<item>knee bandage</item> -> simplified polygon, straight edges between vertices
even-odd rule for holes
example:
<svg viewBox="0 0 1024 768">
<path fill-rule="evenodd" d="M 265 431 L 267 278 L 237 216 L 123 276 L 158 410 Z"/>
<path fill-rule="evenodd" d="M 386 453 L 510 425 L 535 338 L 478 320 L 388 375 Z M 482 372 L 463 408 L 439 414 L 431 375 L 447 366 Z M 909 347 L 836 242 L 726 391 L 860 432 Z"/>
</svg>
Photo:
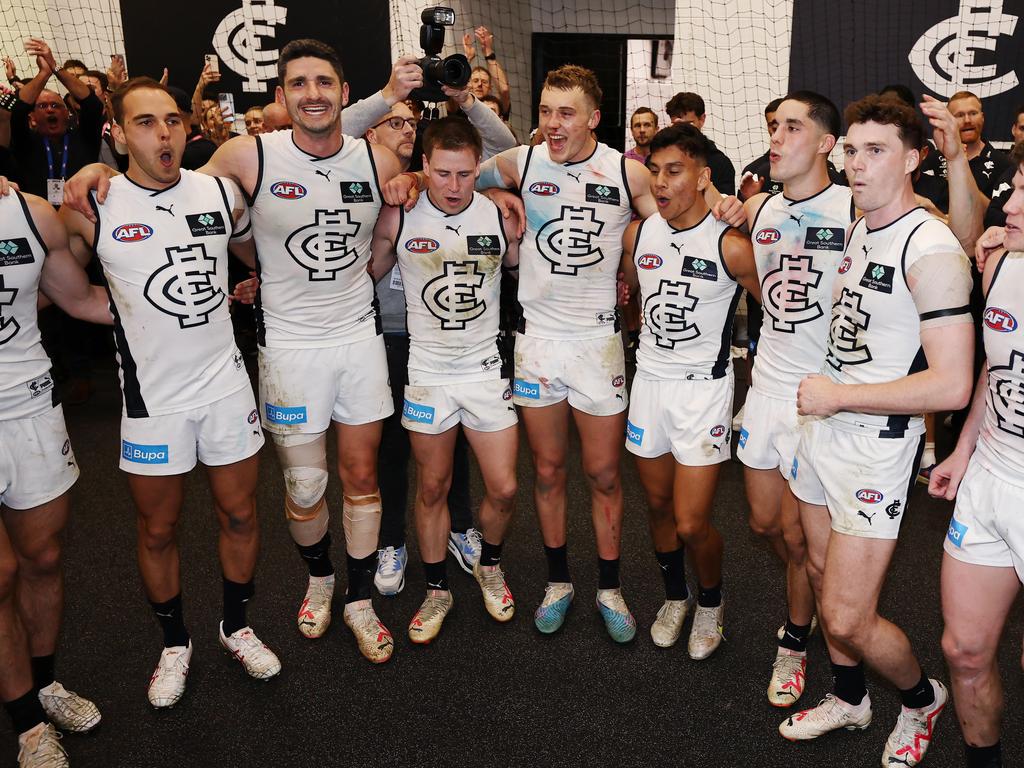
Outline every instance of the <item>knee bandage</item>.
<svg viewBox="0 0 1024 768">
<path fill-rule="evenodd" d="M 292 537 L 301 546 L 310 546 L 320 541 L 328 530 L 329 514 L 324 497 L 328 481 L 326 458 L 326 434 L 322 433 L 318 435 L 281 435 L 274 438 L 284 475 L 286 491 L 285 511 Z"/>
<path fill-rule="evenodd" d="M 376 551 L 381 517 L 381 500 L 379 492 L 364 496 L 344 496 L 343 505 L 343 522 L 346 539 L 346 552 L 353 558 L 364 558 Z"/>
</svg>

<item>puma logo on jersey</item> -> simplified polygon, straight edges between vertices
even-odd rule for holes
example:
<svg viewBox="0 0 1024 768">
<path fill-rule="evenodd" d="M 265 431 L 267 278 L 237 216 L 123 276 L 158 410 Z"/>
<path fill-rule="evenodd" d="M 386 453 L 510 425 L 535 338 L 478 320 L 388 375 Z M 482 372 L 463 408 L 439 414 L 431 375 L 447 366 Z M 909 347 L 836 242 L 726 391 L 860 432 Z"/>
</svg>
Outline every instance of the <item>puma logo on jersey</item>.
<svg viewBox="0 0 1024 768">
<path fill-rule="evenodd" d="M 296 262 L 309 272 L 309 281 L 320 281 L 333 280 L 338 272 L 350 267 L 358 261 L 359 255 L 348 243 L 359 231 L 361 223 L 352 219 L 347 209 L 334 210 L 316 209 L 314 222 L 292 232 L 286 240 L 285 247 Z"/>
<path fill-rule="evenodd" d="M 461 262 L 444 262 L 444 273 L 425 283 L 421 296 L 428 311 L 440 321 L 442 330 L 464 330 L 467 323 L 481 316 L 485 311 L 487 306 L 485 300 L 477 298 L 477 293 L 483 286 L 486 274 L 479 269 L 475 260 Z"/>
<path fill-rule="evenodd" d="M 316 169 L 314 174 L 324 177 L 328 181 L 330 181 L 330 177 L 331 169 L 325 171 L 320 169 Z"/>
<path fill-rule="evenodd" d="M 457 226 L 446 225 L 444 229 L 454 232 L 458 236 L 460 233 L 461 225 Z"/>
<path fill-rule="evenodd" d="M 209 315 L 225 301 L 225 293 L 211 282 L 211 277 L 217 275 L 217 259 L 206 254 L 205 245 L 200 243 L 185 247 L 168 247 L 165 251 L 168 262 L 153 273 L 145 285 L 144 294 L 148 301 L 160 311 L 177 318 L 182 329 L 206 324 L 209 320 Z"/>
<path fill-rule="evenodd" d="M 870 515 L 866 514 L 863 510 L 858 510 L 858 516 L 864 517 L 868 521 L 869 525 L 873 525 L 873 518 L 877 513 L 873 513 Z"/>
<path fill-rule="evenodd" d="M 4 307 L 12 307 L 20 289 L 14 288 L 5 288 L 4 275 L 0 274 L 0 344 L 4 344 L 8 342 L 16 336 L 20 329 L 20 325 L 16 319 L 12 317 L 4 317 Z"/>
<path fill-rule="evenodd" d="M 1024 437 L 1024 372 L 1024 354 L 1014 349 L 1010 355 L 1009 364 L 1005 366 L 989 366 L 990 383 L 987 396 L 989 406 L 995 415 L 998 428 L 1002 431 L 1017 437 Z"/>
<path fill-rule="evenodd" d="M 570 176 L 572 178 L 579 183 L 581 174 L 575 174 L 567 171 L 566 175 Z"/>
<path fill-rule="evenodd" d="M 861 247 L 865 258 L 868 256 L 870 249 L 866 244 L 862 244 Z"/>
<path fill-rule="evenodd" d="M 603 259 L 603 250 L 592 242 L 604 230 L 604 222 L 598 220 L 592 208 L 564 205 L 561 209 L 559 217 L 544 224 L 537 233 L 536 244 L 543 258 L 551 264 L 551 273 L 575 276 L 580 270 L 600 263 Z"/>
<path fill-rule="evenodd" d="M 674 249 L 677 253 L 681 254 L 682 244 L 670 243 L 670 247 Z"/>
<path fill-rule="evenodd" d="M 794 216 L 793 214 L 789 214 L 789 219 L 795 222 L 799 226 L 805 214 L 801 214 L 798 216 Z"/>
<path fill-rule="evenodd" d="M 817 300 L 811 300 L 811 289 L 818 288 L 823 272 L 812 268 L 812 258 L 807 255 L 797 256 L 782 254 L 778 268 L 766 274 L 762 284 L 762 294 L 764 311 L 772 318 L 772 328 L 785 333 L 794 333 L 797 325 L 813 321 L 823 316 L 824 311 Z"/>
<path fill-rule="evenodd" d="M 655 342 L 658 347 L 673 349 L 679 344 L 697 338 L 700 334 L 700 328 L 694 323 L 690 323 L 686 314 L 694 311 L 698 303 L 698 297 L 691 295 L 689 283 L 662 280 L 657 291 L 648 297 L 644 303 L 644 320 L 655 336 Z"/>
<path fill-rule="evenodd" d="M 165 207 L 158 205 L 155 206 L 155 210 L 165 212 L 174 217 L 173 208 L 175 204 L 171 204 L 169 207 Z"/>
<path fill-rule="evenodd" d="M 843 365 L 856 365 L 870 362 L 873 358 L 867 346 L 859 340 L 859 332 L 866 331 L 869 326 L 871 318 L 869 314 L 861 309 L 862 295 L 844 287 L 840 297 L 833 306 L 830 327 L 830 340 L 826 360 L 835 370 L 841 370 Z"/>
</svg>

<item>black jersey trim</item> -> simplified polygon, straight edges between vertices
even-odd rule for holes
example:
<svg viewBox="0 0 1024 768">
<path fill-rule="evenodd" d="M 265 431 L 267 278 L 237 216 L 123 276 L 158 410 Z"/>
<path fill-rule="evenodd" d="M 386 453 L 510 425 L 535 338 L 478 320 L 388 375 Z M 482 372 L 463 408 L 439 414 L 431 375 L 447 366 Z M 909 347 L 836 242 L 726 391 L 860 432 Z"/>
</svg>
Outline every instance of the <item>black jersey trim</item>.
<svg viewBox="0 0 1024 768">
<path fill-rule="evenodd" d="M 720 348 L 716 362 L 712 369 L 712 378 L 717 379 L 724 378 L 729 370 L 731 360 L 731 344 L 734 319 L 738 303 L 743 292 L 742 286 L 737 285 L 722 330 Z"/>
<path fill-rule="evenodd" d="M 703 225 L 712 214 L 710 208 L 705 215 L 696 223 L 688 227 L 680 228 L 673 227 L 670 222 L 666 220 L 666 224 L 672 233 L 677 234 L 692 231 Z"/>
<path fill-rule="evenodd" d="M 252 229 L 252 221 L 250 216 L 250 219 L 246 226 L 240 230 L 236 231 L 232 233 L 232 238 L 237 239 L 246 234 Z"/>
<path fill-rule="evenodd" d="M 1005 263 L 1007 254 L 1005 253 L 999 256 L 998 262 L 994 268 L 991 279 L 989 283 L 988 290 L 986 297 L 990 294 L 996 282 L 996 280 L 1000 273 L 1004 263 Z"/>
<path fill-rule="evenodd" d="M 399 246 L 401 242 L 402 232 L 404 228 L 405 218 L 406 213 L 403 204 L 397 207 L 399 219 L 398 226 L 396 231 L 394 244 L 396 253 L 397 253 Z"/>
<path fill-rule="evenodd" d="M 920 320 L 923 321 L 944 317 L 971 313 L 971 307 L 969 304 L 958 307 L 943 309 L 922 313 L 919 316 Z"/>
<path fill-rule="evenodd" d="M 228 198 L 225 186 L 221 178 L 214 176 L 214 180 L 216 181 L 224 204 L 227 217 L 227 221 L 232 222 L 232 235 L 234 235 L 234 226 L 233 211 L 232 206 Z"/>
<path fill-rule="evenodd" d="M 924 451 L 927 438 L 927 434 L 923 434 L 918 437 L 918 445 L 915 454 L 915 458 L 912 467 L 912 471 L 909 480 L 904 499 L 904 514 L 905 514 L 915 487 Z"/>
<path fill-rule="evenodd" d="M 584 163 L 592 159 L 596 154 L 602 143 L 595 141 L 595 146 L 592 152 L 587 157 L 577 161 L 570 161 L 560 164 L 564 167 L 569 167 Z M 546 139 L 545 141 L 545 148 L 546 146 Z M 550 157 L 550 150 L 549 152 L 549 159 Z"/>
<path fill-rule="evenodd" d="M 266 347 L 266 326 L 261 297 L 262 287 L 262 269 L 258 249 L 255 253 L 254 265 L 257 279 L 257 288 L 253 306 L 254 308 L 254 318 L 256 329 L 257 344 L 261 347 Z"/>
<path fill-rule="evenodd" d="M 520 178 L 520 193 L 526 188 L 526 182 L 527 176 L 535 146 L 532 145 L 527 148 L 527 153 L 522 174 Z"/>
<path fill-rule="evenodd" d="M 37 227 L 29 209 L 27 202 L 20 191 L 14 190 L 20 204 L 27 224 L 29 228 L 38 242 L 45 256 L 49 256 L 49 250 Z"/>
<path fill-rule="evenodd" d="M 627 167 L 626 163 L 627 159 L 623 153 L 621 160 L 621 171 L 624 187 L 626 194 L 628 205 L 632 210 L 633 207 L 633 197 L 630 186 L 627 171 Z"/>
<path fill-rule="evenodd" d="M 784 191 L 780 193 L 788 205 L 794 205 L 804 203 L 814 199 L 823 194 L 833 187 L 834 183 L 830 181 L 827 186 L 812 195 L 808 197 L 797 200 L 792 199 L 786 196 Z"/>
<path fill-rule="evenodd" d="M 140 189 L 149 192 L 151 197 L 155 197 L 175 188 L 181 183 L 183 176 L 183 171 L 179 171 L 179 175 L 177 180 L 169 186 L 161 189 L 154 189 L 138 183 L 130 178 L 127 173 L 122 174 L 126 181 Z"/>
<path fill-rule="evenodd" d="M 328 155 L 322 156 L 311 153 L 299 147 L 294 138 L 294 129 L 289 132 L 289 139 L 293 147 L 298 151 L 310 159 L 314 162 L 331 159 L 337 156 L 345 148 L 345 137 L 342 133 L 342 140 L 339 148 L 335 151 Z"/>
<path fill-rule="evenodd" d="M 872 229 L 866 225 L 868 234 L 872 234 L 882 231 L 892 226 L 911 214 L 918 210 L 923 210 L 923 206 L 916 206 L 887 224 L 875 229 Z"/>
<path fill-rule="evenodd" d="M 509 240 L 505 232 L 504 220 L 500 210 L 496 204 L 492 201 L 488 200 L 494 208 L 497 217 L 498 229 L 498 233 L 504 242 L 503 259 L 509 248 Z"/>
<path fill-rule="evenodd" d="M 113 321 L 113 331 L 116 349 L 123 379 L 123 395 L 126 415 L 130 418 L 147 418 L 149 414 L 141 390 L 136 363 L 128 345 L 121 317 L 108 284 L 106 288 L 110 310 Z"/>
<path fill-rule="evenodd" d="M 850 223 L 857 221 L 857 209 L 855 201 L 853 199 L 851 193 L 850 212 Z"/>
<path fill-rule="evenodd" d="M 771 193 L 767 194 L 755 213 L 750 226 L 750 234 L 753 235 L 756 230 L 759 216 L 773 196 Z"/>
<path fill-rule="evenodd" d="M 367 148 L 369 160 L 372 171 L 375 184 L 380 202 L 381 205 L 384 205 L 384 199 L 381 187 L 378 170 L 374 159 L 372 145 L 367 141 L 363 140 Z"/>
<path fill-rule="evenodd" d="M 638 226 L 633 245 L 633 260 L 635 265 L 636 260 L 639 255 L 639 246 L 642 230 L 647 220 L 645 219 L 641 219 Z"/>
<path fill-rule="evenodd" d="M 261 188 L 263 180 L 265 167 L 265 156 L 261 136 L 255 136 L 257 153 L 257 177 L 251 194 L 246 192 L 243 188 L 243 194 L 246 195 L 249 206 L 253 206 Z"/>
<path fill-rule="evenodd" d="M 100 209 L 95 199 L 95 195 L 90 193 L 87 198 L 94 213 L 95 220 L 92 247 L 93 253 L 98 255 L 98 245 L 100 237 L 101 224 Z"/>
<path fill-rule="evenodd" d="M 723 229 L 718 239 L 718 248 L 719 260 L 722 266 L 723 270 L 731 280 L 738 283 L 737 279 L 729 269 L 724 252 L 724 240 L 726 236 L 732 228 L 728 227 Z"/>
<path fill-rule="evenodd" d="M 907 237 L 902 250 L 900 258 L 901 271 L 905 285 L 909 292 L 910 288 L 907 280 L 905 260 L 910 243 L 914 235 L 927 221 L 923 221 L 912 229 Z"/>
<path fill-rule="evenodd" d="M 60 391 L 62 388 L 58 386 L 54 386 L 51 390 L 51 407 L 55 407 L 61 404 L 62 400 L 61 401 Z M 51 377 L 53 377 L 53 369 L 51 368 L 48 372 Z"/>
</svg>

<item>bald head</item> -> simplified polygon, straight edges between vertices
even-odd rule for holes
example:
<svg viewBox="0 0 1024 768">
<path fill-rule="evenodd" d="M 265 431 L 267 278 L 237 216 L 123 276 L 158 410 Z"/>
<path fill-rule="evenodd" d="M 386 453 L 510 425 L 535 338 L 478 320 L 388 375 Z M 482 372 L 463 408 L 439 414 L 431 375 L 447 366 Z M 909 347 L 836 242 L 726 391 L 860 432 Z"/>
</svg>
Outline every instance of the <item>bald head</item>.
<svg viewBox="0 0 1024 768">
<path fill-rule="evenodd" d="M 291 128 L 292 123 L 285 106 L 273 102 L 263 107 L 263 132 L 271 132 Z"/>
</svg>

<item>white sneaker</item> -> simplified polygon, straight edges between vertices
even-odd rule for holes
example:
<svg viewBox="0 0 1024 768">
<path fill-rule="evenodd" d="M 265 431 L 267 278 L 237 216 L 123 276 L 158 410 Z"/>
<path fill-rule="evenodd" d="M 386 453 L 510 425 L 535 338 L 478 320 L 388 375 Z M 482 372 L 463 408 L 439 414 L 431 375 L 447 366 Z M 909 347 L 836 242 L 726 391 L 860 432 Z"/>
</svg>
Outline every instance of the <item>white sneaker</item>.
<svg viewBox="0 0 1024 768">
<path fill-rule="evenodd" d="M 264 644 L 259 640 L 250 627 L 243 627 L 229 636 L 225 636 L 221 621 L 219 632 L 220 644 L 239 661 L 251 677 L 262 680 L 270 679 L 278 674 L 281 670 L 281 664 L 277 656 Z"/>
<path fill-rule="evenodd" d="M 319 638 L 325 633 L 331 622 L 331 615 L 332 601 L 335 584 L 335 578 L 333 574 L 326 577 L 318 577 L 310 576 L 306 592 L 297 616 L 297 623 L 300 633 L 311 639 Z"/>
<path fill-rule="evenodd" d="M 780 724 L 779 731 L 782 736 L 791 741 L 810 740 L 842 727 L 848 730 L 862 730 L 868 727 L 872 718 L 870 698 L 866 693 L 860 705 L 853 706 L 831 694 L 827 694 L 815 707 L 794 714 Z"/>
<path fill-rule="evenodd" d="M 69 762 L 65 751 L 60 743 L 61 735 L 51 724 L 41 723 L 19 736 L 19 745 L 18 764 L 19 768 L 67 768 Z"/>
<path fill-rule="evenodd" d="M 804 690 L 806 674 L 806 652 L 799 652 L 779 647 L 773 666 L 772 674 L 767 693 L 769 703 L 777 707 L 790 707 L 800 698 Z"/>
<path fill-rule="evenodd" d="M 447 548 L 455 557 L 459 565 L 465 572 L 472 574 L 474 565 L 479 562 L 482 546 L 482 534 L 476 529 L 471 527 L 464 533 L 449 532 Z"/>
<path fill-rule="evenodd" d="M 718 607 L 704 607 L 697 605 L 695 612 L 688 643 L 688 653 L 692 660 L 703 660 L 710 656 L 719 646 L 723 640 L 724 598 Z"/>
<path fill-rule="evenodd" d="M 158 708 L 165 708 L 174 706 L 181 698 L 184 692 L 193 648 L 190 640 L 188 646 L 164 647 L 157 665 L 151 677 L 147 692 L 149 701 L 152 706 Z"/>
<path fill-rule="evenodd" d="M 378 551 L 378 563 L 374 578 L 374 584 L 380 594 L 386 596 L 395 596 L 401 592 L 405 584 L 405 574 L 408 558 L 405 544 L 399 547 L 387 547 Z"/>
<path fill-rule="evenodd" d="M 650 631 L 652 639 L 656 646 L 666 648 L 673 646 L 679 638 L 685 618 L 693 603 L 692 597 L 684 600 L 666 600 L 658 612 Z"/>
<path fill-rule="evenodd" d="M 55 681 L 38 692 L 40 702 L 50 721 L 60 730 L 76 733 L 87 733 L 100 724 L 101 714 L 93 702 L 65 689 L 59 682 Z"/>
<path fill-rule="evenodd" d="M 355 637 L 360 651 L 365 658 L 374 663 L 383 663 L 389 660 L 392 656 L 394 645 L 391 633 L 380 620 L 374 610 L 371 600 L 367 599 L 345 605 L 343 616 L 344 622 L 350 629 Z"/>
<path fill-rule="evenodd" d="M 948 699 L 948 694 L 944 685 L 937 680 L 929 679 L 936 697 L 932 705 L 919 709 L 902 708 L 894 728 L 887 740 L 881 763 L 886 768 L 895 765 L 915 766 L 922 761 L 931 742 L 935 724 Z"/>
</svg>

